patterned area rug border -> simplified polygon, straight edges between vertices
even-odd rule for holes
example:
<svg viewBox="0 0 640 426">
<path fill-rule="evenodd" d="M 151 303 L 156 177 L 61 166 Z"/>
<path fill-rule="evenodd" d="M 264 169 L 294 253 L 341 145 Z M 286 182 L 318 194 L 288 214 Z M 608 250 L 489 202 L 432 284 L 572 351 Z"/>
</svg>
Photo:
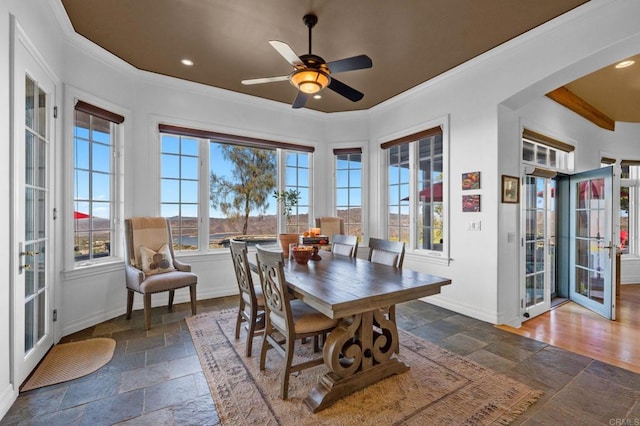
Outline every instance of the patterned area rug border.
<svg viewBox="0 0 640 426">
<path fill-rule="evenodd" d="M 294 424 L 298 425 L 439 424 L 465 424 L 470 425 L 509 424 L 528 409 L 543 393 L 400 329 L 401 348 L 398 358 L 412 367 L 408 372 L 387 379 L 347 396 L 330 407 L 315 414 L 310 412 L 303 401 L 320 376 L 328 370 L 324 365 L 305 370 L 290 379 L 289 399 L 284 401 L 279 398 L 280 370 L 282 359 L 272 350 L 268 352 L 266 370 L 260 371 L 258 365 L 262 337 L 254 338 L 252 358 L 245 358 L 245 332 L 238 341 L 233 337 L 237 311 L 227 310 L 202 314 L 185 318 L 222 423 L 232 425 L 248 424 L 283 425 Z M 300 358 L 316 357 L 309 343 L 297 347 L 302 349 Z"/>
</svg>

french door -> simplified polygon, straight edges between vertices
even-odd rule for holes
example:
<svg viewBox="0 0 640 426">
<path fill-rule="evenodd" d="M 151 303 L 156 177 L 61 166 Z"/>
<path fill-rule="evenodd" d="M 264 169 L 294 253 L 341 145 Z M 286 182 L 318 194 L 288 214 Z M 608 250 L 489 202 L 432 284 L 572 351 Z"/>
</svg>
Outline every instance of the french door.
<svg viewBox="0 0 640 426">
<path fill-rule="evenodd" d="M 556 280 L 556 271 L 555 264 L 556 260 L 555 205 L 555 180 L 551 178 L 527 175 L 524 179 L 523 195 L 524 201 L 523 206 L 524 212 L 523 216 L 524 242 L 524 274 L 522 286 L 523 302 L 526 318 L 532 318 L 550 310 L 551 304 L 551 294 L 555 292 Z"/>
<path fill-rule="evenodd" d="M 609 319 L 615 319 L 615 297 L 613 285 L 615 274 L 615 248 L 613 234 L 613 224 L 617 222 L 614 216 L 613 199 L 614 190 L 613 167 L 607 167 L 573 175 L 569 178 L 570 194 L 569 255 L 569 294 L 571 300 Z"/>
<path fill-rule="evenodd" d="M 15 26 L 16 35 L 12 69 L 14 97 L 13 112 L 14 131 L 12 137 L 12 249 L 13 340 L 12 345 L 14 363 L 13 382 L 19 386 L 44 356 L 53 343 L 52 311 L 51 252 L 52 243 L 51 234 L 51 195 L 52 181 L 51 160 L 54 129 L 52 116 L 55 94 L 55 83 L 41 63 L 34 57 L 24 34 Z"/>
</svg>

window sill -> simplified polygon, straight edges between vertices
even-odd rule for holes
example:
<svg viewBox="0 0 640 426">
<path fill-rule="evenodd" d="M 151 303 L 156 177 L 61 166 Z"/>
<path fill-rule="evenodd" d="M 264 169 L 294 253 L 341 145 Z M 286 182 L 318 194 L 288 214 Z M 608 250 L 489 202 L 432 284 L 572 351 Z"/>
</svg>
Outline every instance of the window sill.
<svg viewBox="0 0 640 426">
<path fill-rule="evenodd" d="M 405 255 L 405 259 L 430 263 L 445 266 L 449 266 L 451 262 L 451 258 L 447 257 L 443 254 L 437 254 L 433 252 L 426 251 L 420 250 L 416 250 L 411 252 L 407 252 Z"/>
<path fill-rule="evenodd" d="M 87 262 L 81 265 L 77 265 L 72 269 L 62 271 L 63 278 L 66 280 L 71 279 L 71 280 L 89 277 L 99 274 L 108 273 L 121 270 L 124 268 L 123 258 L 113 258 L 108 261 L 104 261 L 92 263 Z"/>
</svg>

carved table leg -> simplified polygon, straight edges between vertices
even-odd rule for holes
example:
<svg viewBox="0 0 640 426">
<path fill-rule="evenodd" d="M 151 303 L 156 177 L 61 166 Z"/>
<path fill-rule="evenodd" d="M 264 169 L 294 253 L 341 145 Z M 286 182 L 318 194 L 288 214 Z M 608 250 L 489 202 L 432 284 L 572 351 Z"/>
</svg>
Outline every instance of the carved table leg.
<svg viewBox="0 0 640 426">
<path fill-rule="evenodd" d="M 323 351 L 324 362 L 332 370 L 323 376 L 304 401 L 313 413 L 328 407 L 341 398 L 349 394 L 393 375 L 403 373 L 410 367 L 392 356 L 398 342 L 397 324 L 387 319 L 383 310 L 375 310 L 362 313 L 342 321 L 340 325 L 329 334 L 325 343 Z"/>
</svg>

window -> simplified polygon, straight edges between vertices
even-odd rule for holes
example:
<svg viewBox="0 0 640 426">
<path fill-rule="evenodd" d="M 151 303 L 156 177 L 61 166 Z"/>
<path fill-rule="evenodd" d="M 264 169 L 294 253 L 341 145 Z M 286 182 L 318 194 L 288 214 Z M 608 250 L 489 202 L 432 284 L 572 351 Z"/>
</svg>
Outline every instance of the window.
<svg viewBox="0 0 640 426">
<path fill-rule="evenodd" d="M 575 148 L 573 146 L 525 128 L 523 132 L 522 162 L 554 170 L 559 170 L 569 171 L 573 169 L 573 152 Z"/>
<path fill-rule="evenodd" d="M 185 250 L 197 250 L 199 246 L 199 223 L 198 219 L 199 193 L 198 189 L 199 183 L 199 141 L 195 138 L 176 135 L 162 135 L 161 142 L 161 215 L 170 219 L 174 246 L 174 250 L 180 251 Z"/>
<path fill-rule="evenodd" d="M 224 242 L 229 236 L 228 230 L 238 236 L 268 236 L 273 239 L 277 232 L 277 211 L 272 194 L 277 186 L 277 149 L 247 147 L 223 143 L 211 140 L 209 144 L 209 210 L 210 232 L 209 248 L 224 248 Z"/>
<path fill-rule="evenodd" d="M 289 232 L 301 232 L 309 228 L 311 159 L 313 148 L 291 144 L 221 134 L 212 132 L 160 124 L 161 162 L 161 214 L 170 219 L 174 240 L 174 251 L 189 251 L 226 248 L 230 238 L 244 239 L 250 246 L 259 243 L 275 243 L 278 229 L 285 229 Z M 300 192 L 301 198 L 287 225 L 272 194 L 279 189 L 278 176 L 282 176 L 281 190 L 294 189 Z"/>
<path fill-rule="evenodd" d="M 334 149 L 336 175 L 335 184 L 336 215 L 344 220 L 344 234 L 362 237 L 362 156 L 362 151 L 359 147 L 355 149 Z"/>
<path fill-rule="evenodd" d="M 619 214 L 619 241 L 618 245 L 620 253 L 637 255 L 640 250 L 637 234 L 639 213 L 637 200 L 640 195 L 640 161 L 624 159 L 620 161 L 620 190 L 619 203 L 620 207 Z M 616 164 L 616 159 L 603 157 L 601 160 L 601 167 L 608 167 Z"/>
<path fill-rule="evenodd" d="M 112 257 L 112 244 L 114 240 L 114 223 L 118 215 L 116 207 L 117 187 L 116 177 L 118 168 L 116 143 L 117 127 L 125 118 L 79 100 L 75 106 L 73 134 L 73 161 L 74 167 L 73 188 L 74 254 L 75 262 L 91 262 L 97 259 Z"/>
<path fill-rule="evenodd" d="M 440 126 L 416 134 L 382 144 L 382 148 L 387 150 L 387 176 L 388 180 L 387 189 L 388 198 L 387 211 L 387 239 L 403 241 L 411 248 L 426 250 L 435 253 L 444 253 L 446 226 L 444 188 L 446 184 L 443 131 Z"/>
<path fill-rule="evenodd" d="M 301 233 L 307 230 L 310 225 L 309 219 L 310 203 L 310 159 L 309 154 L 291 151 L 285 151 L 285 190 L 297 190 L 300 195 L 298 203 L 294 208 L 286 226 L 286 232 L 291 233 Z"/>
</svg>

